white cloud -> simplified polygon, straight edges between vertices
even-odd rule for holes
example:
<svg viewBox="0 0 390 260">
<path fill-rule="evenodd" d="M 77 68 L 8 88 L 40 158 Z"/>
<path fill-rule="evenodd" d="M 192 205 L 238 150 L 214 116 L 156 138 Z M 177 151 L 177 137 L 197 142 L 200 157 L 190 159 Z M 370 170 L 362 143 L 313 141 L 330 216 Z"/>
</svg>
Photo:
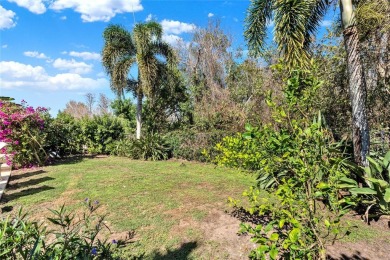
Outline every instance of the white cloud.
<svg viewBox="0 0 390 260">
<path fill-rule="evenodd" d="M 164 41 L 170 44 L 171 45 L 176 45 L 180 43 L 180 42 L 184 42 L 184 40 L 180 37 L 176 35 L 170 34 L 169 35 L 165 34 L 162 37 L 163 41 Z"/>
<path fill-rule="evenodd" d="M 12 61 L 6 62 L 8 61 L 1 61 L 0 64 L 0 73 L 2 80 L 4 75 L 6 77 L 4 78 L 23 79 L 29 79 L 36 82 L 44 79 L 47 77 L 46 72 L 44 68 L 40 66 L 33 67 L 33 66 L 20 63 Z"/>
<path fill-rule="evenodd" d="M 25 56 L 30 57 L 41 59 L 49 59 L 49 57 L 47 57 L 44 53 L 40 53 L 36 51 L 27 51 L 23 53 Z"/>
<path fill-rule="evenodd" d="M 82 58 L 84 60 L 101 60 L 101 55 L 99 53 L 91 52 L 80 52 L 72 51 L 68 53 L 70 54 L 68 55 L 75 57 Z M 65 53 L 66 55 L 66 52 Z"/>
<path fill-rule="evenodd" d="M 0 5 L 0 30 L 4 29 L 8 29 L 14 27 L 16 24 L 15 20 L 14 22 L 15 14 L 13 11 L 9 10 L 7 10 Z"/>
<path fill-rule="evenodd" d="M 214 14 L 212 13 L 208 13 L 208 17 L 210 18 L 214 16 Z"/>
<path fill-rule="evenodd" d="M 64 70 L 69 72 L 72 73 L 81 74 L 85 74 L 91 72 L 93 66 L 89 64 L 87 64 L 83 62 L 78 62 L 73 59 L 69 60 L 58 58 L 53 62 L 53 67 L 60 70 Z"/>
<path fill-rule="evenodd" d="M 238 18 L 235 17 L 232 19 L 236 22 L 240 21 L 238 19 Z"/>
<path fill-rule="evenodd" d="M 66 20 L 68 18 L 65 16 L 61 16 L 60 19 L 62 20 Z"/>
<path fill-rule="evenodd" d="M 332 20 L 324 20 L 322 21 L 321 22 L 321 26 L 326 27 L 331 26 L 333 22 Z"/>
<path fill-rule="evenodd" d="M 32 66 L 30 65 L 12 61 L 0 61 L 0 76 L 1 86 L 6 89 L 10 89 L 27 87 L 31 87 L 39 89 L 58 90 L 87 90 L 107 87 L 109 84 L 108 80 L 102 77 L 96 79 L 83 77 L 78 74 L 72 73 L 64 73 L 53 75 L 55 76 L 48 75 L 44 68 L 40 66 Z"/>
<path fill-rule="evenodd" d="M 6 44 L 5 44 L 0 47 L 4 49 L 8 47 L 8 45 Z"/>
<path fill-rule="evenodd" d="M 7 0 L 10 2 L 16 3 L 18 6 L 26 8 L 31 12 L 37 14 L 42 14 L 46 12 L 46 8 L 44 4 L 43 5 L 44 0 Z"/>
<path fill-rule="evenodd" d="M 178 21 L 168 20 L 164 19 L 161 23 L 162 26 L 165 34 L 171 34 L 171 33 L 175 34 L 188 33 L 193 31 L 197 28 L 196 27 L 194 24 L 190 24 Z"/>
<path fill-rule="evenodd" d="M 144 10 L 140 0 L 97 0 L 93 1 L 89 0 L 55 0 L 50 6 L 51 9 L 59 11 L 65 9 L 69 8 L 81 14 L 81 17 L 84 22 L 88 22 L 103 21 L 107 22 L 117 14 L 141 11 Z"/>
</svg>

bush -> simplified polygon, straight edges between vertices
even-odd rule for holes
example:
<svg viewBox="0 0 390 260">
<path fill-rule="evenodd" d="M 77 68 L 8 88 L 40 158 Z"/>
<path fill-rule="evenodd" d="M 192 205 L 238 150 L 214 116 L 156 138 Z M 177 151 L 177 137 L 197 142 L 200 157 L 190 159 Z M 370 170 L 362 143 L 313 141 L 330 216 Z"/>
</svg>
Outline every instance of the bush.
<svg viewBox="0 0 390 260">
<path fill-rule="evenodd" d="M 215 152 L 213 148 L 216 144 L 222 140 L 222 138 L 232 133 L 221 130 L 216 130 L 209 132 L 198 132 L 194 130 L 182 130 L 170 132 L 165 135 L 167 142 L 172 148 L 172 156 L 179 159 L 194 160 L 203 162 L 212 160 L 215 156 Z"/>
<path fill-rule="evenodd" d="M 258 128 L 247 126 L 245 133 L 239 134 L 232 138 L 225 138 L 216 148 L 218 154 L 215 160 L 218 164 L 258 171 L 258 187 L 253 187 L 243 194 L 248 198 L 250 205 L 247 212 L 257 219 L 256 225 L 245 224 L 241 225 L 241 231 L 249 233 L 253 236 L 252 240 L 258 244 L 257 248 L 251 252 L 250 258 L 259 259 L 326 259 L 325 247 L 326 241 L 336 239 L 340 232 L 340 218 L 347 212 L 346 208 L 356 204 L 348 197 L 338 200 L 341 179 L 350 176 L 352 167 L 347 155 L 340 148 L 342 144 L 334 142 L 331 132 L 326 128 L 321 113 L 312 122 L 304 112 L 311 111 L 305 108 L 308 98 L 320 83 L 309 75 L 303 76 L 301 72 L 293 73 L 284 90 L 286 101 L 284 105 L 276 105 L 270 97 L 267 101 L 273 112 L 274 124 Z M 259 188 L 272 193 L 274 199 L 261 198 Z M 325 203 L 332 211 L 325 215 L 326 210 L 320 208 L 319 205 Z"/>
<path fill-rule="evenodd" d="M 10 102 L 0 101 L 0 141 L 4 142 L 8 144 L 0 153 L 8 154 L 7 160 L 7 164 L 11 165 L 15 168 L 32 166 L 33 165 L 44 165 L 48 159 L 48 156 L 45 150 L 44 145 L 47 139 L 47 135 L 44 130 L 47 127 L 44 118 L 47 112 L 46 108 L 38 107 L 35 109 L 27 104 L 24 100 L 21 105 Z"/>
<path fill-rule="evenodd" d="M 92 118 L 86 118 L 82 119 L 81 124 L 84 141 L 88 149 L 88 153 L 99 154 L 110 154 L 110 150 L 106 148 L 111 147 L 110 144 L 122 138 L 124 132 L 124 128 L 118 118 L 108 115 L 101 116 L 95 116 Z"/>
<path fill-rule="evenodd" d="M 109 227 L 104 224 L 105 216 L 98 215 L 96 211 L 99 207 L 99 201 L 92 202 L 86 198 L 85 205 L 87 209 L 80 217 L 73 213 L 69 213 L 63 205 L 59 210 L 50 210 L 53 216 L 46 219 L 55 227 L 52 231 L 47 231 L 43 224 L 40 225 L 36 222 L 29 220 L 26 215 L 20 210 L 16 216 L 0 219 L 0 258 L 3 259 L 119 259 L 118 254 L 118 250 L 124 245 L 126 241 L 114 241 L 101 240 L 97 237 L 104 229 Z"/>
<path fill-rule="evenodd" d="M 140 140 L 134 139 L 123 139 L 116 142 L 111 146 L 111 154 L 119 156 L 123 156 L 135 159 L 150 160 L 154 161 L 161 160 L 165 160 L 170 158 L 172 153 L 171 151 L 171 147 L 169 146 L 164 138 L 157 134 L 149 134 L 142 136 Z"/>
<path fill-rule="evenodd" d="M 80 122 L 75 120 L 72 116 L 65 113 L 59 113 L 55 119 L 49 118 L 47 120 L 48 125 L 45 131 L 48 136 L 47 141 L 45 144 L 45 148 L 47 151 L 56 153 L 56 155 L 63 156 L 67 155 L 80 154 L 83 152 L 83 135 L 81 127 Z"/>
</svg>

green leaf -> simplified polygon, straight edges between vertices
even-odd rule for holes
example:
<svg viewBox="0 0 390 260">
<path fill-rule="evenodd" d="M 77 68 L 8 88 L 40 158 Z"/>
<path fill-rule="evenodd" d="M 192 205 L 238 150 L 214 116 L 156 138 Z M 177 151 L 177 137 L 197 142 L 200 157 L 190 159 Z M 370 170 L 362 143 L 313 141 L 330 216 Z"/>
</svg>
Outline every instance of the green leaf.
<svg viewBox="0 0 390 260">
<path fill-rule="evenodd" d="M 279 237 L 278 233 L 272 233 L 269 239 L 274 242 L 276 242 L 277 241 Z"/>
<path fill-rule="evenodd" d="M 317 188 L 322 190 L 326 190 L 330 188 L 328 184 L 323 182 L 320 182 L 317 186 Z"/>
<path fill-rule="evenodd" d="M 281 219 L 279 222 L 279 227 L 280 229 L 283 228 L 283 227 L 285 223 L 285 219 Z"/>
<path fill-rule="evenodd" d="M 272 246 L 270 252 L 269 250 L 269 255 L 271 259 L 277 259 L 278 253 L 278 251 L 275 246 Z"/>
<path fill-rule="evenodd" d="M 348 184 L 356 185 L 357 187 L 357 182 L 354 180 L 350 178 L 344 177 L 343 177 L 339 179 L 339 182 L 343 183 Z"/>
<path fill-rule="evenodd" d="M 389 203 L 390 201 L 390 188 L 387 188 L 385 191 L 384 198 L 385 202 Z"/>
<path fill-rule="evenodd" d="M 387 189 L 385 188 L 389 187 L 389 183 L 383 180 L 374 178 L 365 178 L 375 184 L 378 184 L 379 185 L 381 189 Z"/>
<path fill-rule="evenodd" d="M 368 156 L 367 155 L 367 160 L 368 160 L 371 167 L 372 165 L 377 172 L 378 173 L 382 173 L 383 169 L 381 165 L 374 159 Z"/>
<path fill-rule="evenodd" d="M 330 227 L 330 223 L 329 220 L 325 219 L 324 222 L 326 227 L 329 228 Z"/>
<path fill-rule="evenodd" d="M 294 228 L 289 234 L 289 239 L 290 239 L 292 243 L 296 243 L 298 241 L 300 234 L 300 229 L 298 228 Z"/>
<path fill-rule="evenodd" d="M 388 151 L 385 155 L 383 161 L 383 163 L 386 169 L 387 168 L 389 171 L 390 163 L 390 151 Z"/>
<path fill-rule="evenodd" d="M 353 188 L 349 190 L 351 191 L 349 192 L 356 194 L 376 195 L 377 195 L 377 191 L 374 190 L 370 188 Z"/>
</svg>

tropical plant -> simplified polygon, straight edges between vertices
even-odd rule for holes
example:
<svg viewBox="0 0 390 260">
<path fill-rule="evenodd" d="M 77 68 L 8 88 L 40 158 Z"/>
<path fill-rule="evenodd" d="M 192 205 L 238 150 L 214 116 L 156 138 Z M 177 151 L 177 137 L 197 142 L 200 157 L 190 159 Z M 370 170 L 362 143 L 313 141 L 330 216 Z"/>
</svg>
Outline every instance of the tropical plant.
<svg viewBox="0 0 390 260">
<path fill-rule="evenodd" d="M 20 209 L 16 216 L 0 217 L 0 257 L 3 259 L 120 259 L 118 251 L 126 242 L 122 240 L 101 240 L 100 236 L 105 229 L 109 231 L 109 229 L 105 223 L 105 216 L 96 213 L 100 205 L 98 201 L 93 201 L 86 199 L 84 203 L 86 208 L 80 216 L 70 212 L 63 206 L 58 210 L 50 210 L 53 216 L 46 218 L 52 224 L 52 229 L 48 230 L 45 225 L 36 222 L 29 219 L 27 214 Z"/>
<path fill-rule="evenodd" d="M 9 101 L 0 101 L 0 141 L 8 144 L 7 146 L 2 148 L 1 153 L 6 154 L 7 164 L 11 165 L 15 168 L 22 167 L 26 167 L 34 165 L 41 165 L 45 164 L 49 157 L 45 149 L 45 143 L 47 140 L 47 135 L 44 130 L 47 126 L 45 120 L 47 113 L 47 109 L 42 107 L 33 108 L 24 101 L 20 105 Z"/>
<path fill-rule="evenodd" d="M 84 118 L 81 122 L 81 126 L 84 140 L 84 144 L 87 145 L 89 153 L 93 153 L 108 154 L 111 152 L 108 149 L 113 142 L 122 138 L 124 132 L 124 128 L 120 120 L 116 117 L 108 115 L 103 115 L 101 116 L 95 116 L 92 118 Z"/>
<path fill-rule="evenodd" d="M 247 14 L 245 36 L 247 40 L 252 54 L 258 55 L 265 46 L 264 42 L 266 34 L 267 24 L 273 19 L 275 23 L 275 40 L 284 61 L 289 68 L 304 67 L 309 68 L 311 55 L 310 51 L 311 39 L 314 35 L 321 22 L 321 21 L 332 1 L 324 0 L 253 0 Z M 366 83 L 361 62 L 357 27 L 356 25 L 354 5 L 352 0 L 339 0 L 342 20 L 345 47 L 347 54 L 347 61 L 350 95 L 352 109 L 354 158 L 356 162 L 363 165 L 367 165 L 366 156 L 369 152 L 369 130 L 366 113 Z"/>
<path fill-rule="evenodd" d="M 145 23 L 140 23 L 136 24 L 132 35 L 125 29 L 117 25 L 112 25 L 107 27 L 104 32 L 105 45 L 103 49 L 103 64 L 107 72 L 110 76 L 112 89 L 118 94 L 118 97 L 122 97 L 125 89 L 132 90 L 137 98 L 137 107 L 136 120 L 137 124 L 136 131 L 136 136 L 138 140 L 141 136 L 142 116 L 142 101 L 145 94 L 148 98 L 148 101 L 153 104 L 157 97 L 160 75 L 169 67 L 174 67 L 175 63 L 175 56 L 174 52 L 170 46 L 162 40 L 162 28 L 160 24 L 153 21 Z M 138 80 L 128 79 L 128 74 L 130 69 L 136 62 L 138 69 Z"/>
<path fill-rule="evenodd" d="M 339 180 L 339 188 L 349 189 L 352 195 L 362 197 L 361 203 L 367 206 L 366 215 L 367 217 L 371 207 L 374 210 L 383 214 L 390 214 L 390 151 L 383 156 L 377 156 L 377 158 L 368 156 L 369 165 L 361 169 L 358 169 L 354 172 L 359 175 L 358 177 L 364 181 L 365 187 L 359 187 L 359 186 L 356 180 L 349 178 L 343 178 Z"/>
</svg>

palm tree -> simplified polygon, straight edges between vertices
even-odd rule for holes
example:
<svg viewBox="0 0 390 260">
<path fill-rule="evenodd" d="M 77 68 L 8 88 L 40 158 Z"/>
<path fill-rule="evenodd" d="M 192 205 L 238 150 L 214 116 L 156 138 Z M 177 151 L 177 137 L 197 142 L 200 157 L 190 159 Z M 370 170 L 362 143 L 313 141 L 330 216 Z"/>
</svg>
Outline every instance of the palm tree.
<svg viewBox="0 0 390 260">
<path fill-rule="evenodd" d="M 132 90 L 137 97 L 136 128 L 136 136 L 138 140 L 141 136 L 142 116 L 142 102 L 144 95 L 148 98 L 150 104 L 153 104 L 159 83 L 160 74 L 165 71 L 164 67 L 173 67 L 176 61 L 174 52 L 168 44 L 162 41 L 162 35 L 163 31 L 161 25 L 153 21 L 145 23 L 140 23 L 136 24 L 132 34 L 116 24 L 107 27 L 103 34 L 105 41 L 102 58 L 103 64 L 111 79 L 111 87 L 119 96 L 123 96 L 124 90 Z M 128 76 L 130 69 L 135 64 L 137 64 L 138 70 L 137 80 L 129 79 Z"/>
<path fill-rule="evenodd" d="M 274 30 L 275 34 L 274 38 L 280 52 L 288 68 L 302 67 L 307 68 L 310 66 L 310 48 L 311 40 L 320 24 L 322 19 L 332 2 L 331 0 L 253 0 L 247 14 L 245 36 L 252 54 L 257 55 L 261 52 L 265 45 L 264 43 L 266 34 L 267 24 L 273 20 L 275 24 Z M 354 16 L 353 0 L 340 0 L 340 10 L 342 19 L 345 48 L 347 52 L 347 57 L 350 97 L 352 108 L 354 158 L 356 162 L 363 165 L 367 164 L 366 156 L 369 151 L 369 130 L 366 113 L 366 84 L 360 57 L 357 28 Z"/>
</svg>

